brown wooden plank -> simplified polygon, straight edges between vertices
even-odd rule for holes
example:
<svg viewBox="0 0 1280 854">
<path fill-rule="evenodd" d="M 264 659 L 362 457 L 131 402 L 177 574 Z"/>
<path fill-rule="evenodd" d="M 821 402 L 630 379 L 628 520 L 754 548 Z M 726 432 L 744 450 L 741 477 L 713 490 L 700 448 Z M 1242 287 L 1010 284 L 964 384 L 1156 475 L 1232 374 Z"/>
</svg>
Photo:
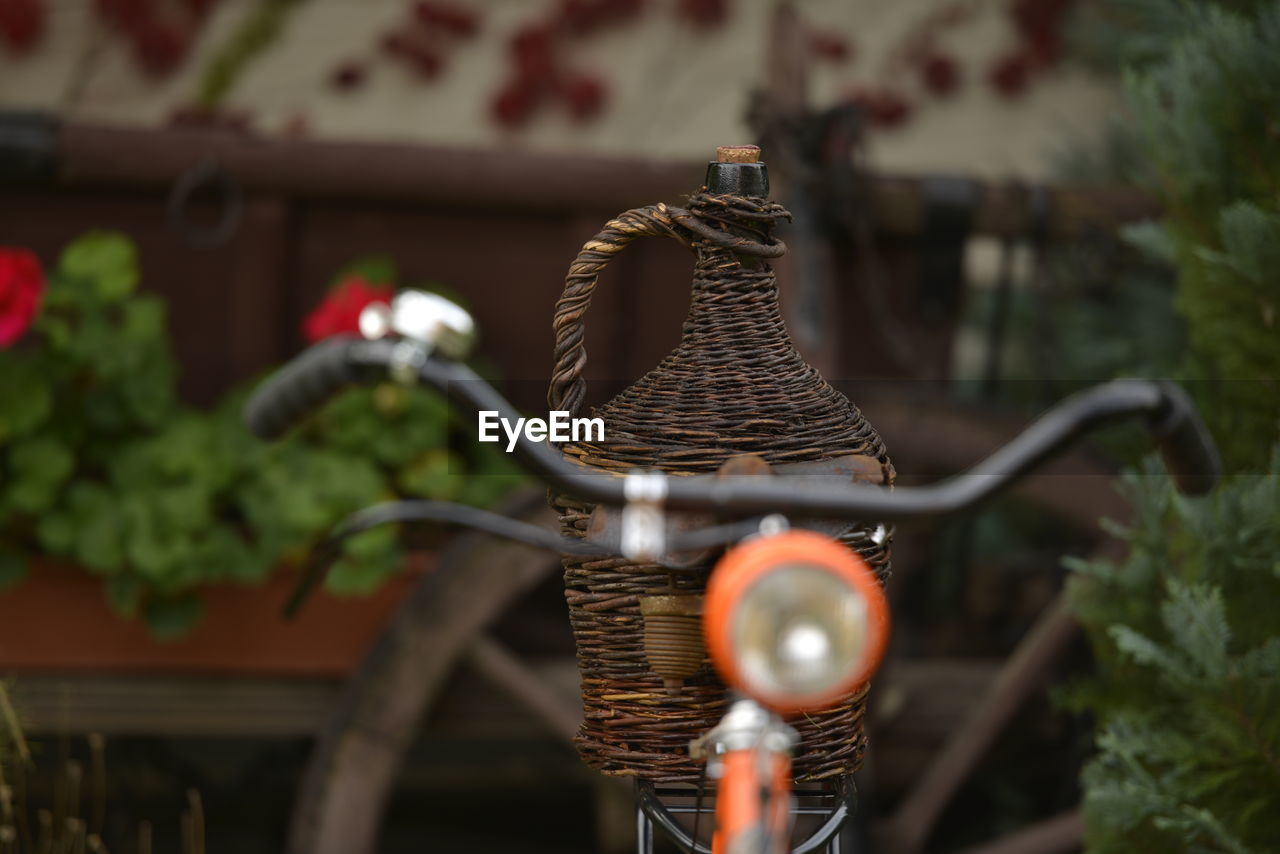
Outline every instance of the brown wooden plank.
<svg viewBox="0 0 1280 854">
<path fill-rule="evenodd" d="M 71 123 L 61 126 L 58 143 L 62 182 L 72 186 L 168 186 L 197 164 L 213 161 L 246 187 L 304 197 L 432 201 L 458 206 L 551 209 L 621 209 L 661 201 L 676 201 L 700 182 L 705 161 L 656 161 L 648 159 L 467 149 L 388 143 L 359 143 L 258 137 L 221 131 L 186 129 L 142 129 Z M 1092 230 L 1111 231 L 1118 225 L 1158 214 L 1158 208 L 1151 196 L 1127 187 L 1050 187 L 1046 231 L 1053 236 L 1077 235 Z M 907 176 L 876 176 L 871 183 L 871 206 L 881 231 L 897 234 L 918 234 L 925 216 L 918 180 Z M 1031 224 L 1026 187 L 1020 182 L 983 182 L 975 218 L 975 234 L 1024 234 Z M 714 154 L 714 144 L 708 143 L 708 160 Z"/>
</svg>

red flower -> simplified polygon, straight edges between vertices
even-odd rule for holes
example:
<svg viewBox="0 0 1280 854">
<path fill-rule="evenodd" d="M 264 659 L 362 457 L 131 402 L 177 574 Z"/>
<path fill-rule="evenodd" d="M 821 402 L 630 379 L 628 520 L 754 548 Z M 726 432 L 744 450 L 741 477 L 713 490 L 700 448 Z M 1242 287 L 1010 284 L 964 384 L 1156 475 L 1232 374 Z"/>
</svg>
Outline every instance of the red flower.
<svg viewBox="0 0 1280 854">
<path fill-rule="evenodd" d="M 379 302 L 389 303 L 395 290 L 389 285 L 375 285 L 358 276 L 351 276 L 338 284 L 304 320 L 303 331 L 306 338 L 313 343 L 334 335 L 359 333 L 359 317 L 364 308 L 372 303 Z"/>
<path fill-rule="evenodd" d="M 34 254 L 26 250 L 0 247 L 0 348 L 7 348 L 17 341 L 28 329 L 37 313 L 45 286 L 45 280 L 38 260 Z"/>
</svg>

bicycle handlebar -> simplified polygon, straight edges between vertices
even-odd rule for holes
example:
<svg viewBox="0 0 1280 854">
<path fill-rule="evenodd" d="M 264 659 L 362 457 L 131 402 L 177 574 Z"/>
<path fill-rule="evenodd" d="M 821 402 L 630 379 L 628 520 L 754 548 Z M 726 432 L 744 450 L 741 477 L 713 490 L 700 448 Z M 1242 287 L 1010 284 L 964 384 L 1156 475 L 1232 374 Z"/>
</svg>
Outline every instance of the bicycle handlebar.
<svg viewBox="0 0 1280 854">
<path fill-rule="evenodd" d="M 895 520 L 952 513 L 983 501 L 1034 469 L 1081 436 L 1108 423 L 1132 417 L 1143 417 L 1181 491 L 1199 495 L 1211 489 L 1220 475 L 1220 463 L 1213 441 L 1186 393 L 1174 383 L 1149 380 L 1114 380 L 1073 395 L 1046 412 L 1013 440 L 964 473 L 930 485 L 890 489 L 864 484 L 819 482 L 816 478 L 795 475 L 761 478 L 670 477 L 664 505 L 671 510 L 715 512 L 734 517 L 756 516 L 785 510 L 796 517 Z M 258 437 L 275 439 L 345 385 L 385 374 L 398 340 L 337 337 L 313 346 L 272 376 L 256 391 L 245 408 L 246 425 Z M 625 505 L 624 478 L 572 464 L 550 445 L 519 435 L 513 452 L 527 469 L 554 488 L 596 504 Z M 485 409 L 513 421 L 519 414 L 496 390 L 465 365 L 432 356 L 417 369 L 420 381 L 441 391 L 470 417 Z"/>
<path fill-rule="evenodd" d="M 308 348 L 269 377 L 256 389 L 244 407 L 243 419 L 250 432 L 261 439 L 276 439 L 282 436 L 345 386 L 369 380 L 385 372 L 389 364 L 394 341 L 388 338 L 372 341 L 346 336 L 337 336 L 322 341 Z"/>
</svg>

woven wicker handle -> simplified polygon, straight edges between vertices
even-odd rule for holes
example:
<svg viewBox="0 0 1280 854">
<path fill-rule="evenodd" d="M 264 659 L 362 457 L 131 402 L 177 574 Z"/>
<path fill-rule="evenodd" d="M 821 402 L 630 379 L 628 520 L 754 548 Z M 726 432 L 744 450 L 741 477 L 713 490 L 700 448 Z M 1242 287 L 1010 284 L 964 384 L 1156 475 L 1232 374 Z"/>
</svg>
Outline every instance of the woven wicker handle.
<svg viewBox="0 0 1280 854">
<path fill-rule="evenodd" d="M 554 411 L 563 410 L 577 416 L 585 396 L 585 381 L 582 375 L 587 359 L 585 347 L 585 316 L 600 273 L 610 260 L 636 238 L 644 236 L 668 236 L 687 247 L 691 246 L 691 235 L 675 221 L 689 217 L 687 212 L 660 204 L 630 210 L 609 221 L 599 233 L 585 244 L 569 269 L 564 290 L 556 306 L 553 325 L 555 334 L 555 365 L 548 393 L 549 408 Z"/>
</svg>

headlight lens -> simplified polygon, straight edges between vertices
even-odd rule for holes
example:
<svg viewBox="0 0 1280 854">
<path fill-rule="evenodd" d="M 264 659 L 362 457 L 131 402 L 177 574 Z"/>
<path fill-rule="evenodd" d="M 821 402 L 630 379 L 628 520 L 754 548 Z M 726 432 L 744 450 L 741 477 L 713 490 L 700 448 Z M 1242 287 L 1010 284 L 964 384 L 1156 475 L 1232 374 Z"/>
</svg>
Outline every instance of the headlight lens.
<svg viewBox="0 0 1280 854">
<path fill-rule="evenodd" d="M 731 634 L 746 692 L 805 696 L 825 693 L 836 687 L 859 662 L 865 650 L 867 634 L 867 607 L 863 597 L 835 575 L 818 566 L 786 563 L 761 577 L 742 594 L 732 619 Z"/>
<path fill-rule="evenodd" d="M 708 587 L 705 625 L 712 658 L 724 678 L 742 692 L 771 707 L 785 711 L 817 709 L 830 705 L 868 680 L 880 660 L 887 637 L 887 608 L 880 586 L 866 563 L 842 545 L 812 532 L 790 532 L 780 536 L 749 542 L 728 553 L 716 570 Z"/>
</svg>

